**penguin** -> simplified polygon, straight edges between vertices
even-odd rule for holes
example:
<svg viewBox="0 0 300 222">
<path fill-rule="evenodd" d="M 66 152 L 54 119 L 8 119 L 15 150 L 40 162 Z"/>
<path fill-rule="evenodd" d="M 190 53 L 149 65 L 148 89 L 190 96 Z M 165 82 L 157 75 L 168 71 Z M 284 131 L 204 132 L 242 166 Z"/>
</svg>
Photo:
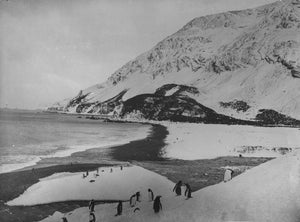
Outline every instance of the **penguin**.
<svg viewBox="0 0 300 222">
<path fill-rule="evenodd" d="M 181 191 L 182 181 L 181 180 L 174 186 L 173 191 L 174 192 L 175 191 L 178 197 L 179 196 L 181 195 Z"/>
<path fill-rule="evenodd" d="M 148 192 L 148 198 L 150 202 L 154 200 L 154 196 L 153 192 L 149 187 Z"/>
<path fill-rule="evenodd" d="M 92 199 L 89 204 L 89 208 L 90 212 L 94 212 L 94 209 L 95 203 L 94 199 Z"/>
<path fill-rule="evenodd" d="M 95 222 L 96 220 L 95 214 L 92 212 L 90 212 L 89 218 L 89 222 Z"/>
<path fill-rule="evenodd" d="M 133 194 L 130 198 L 130 206 L 133 207 L 135 206 L 136 202 L 136 197 L 135 199 L 136 195 L 137 194 Z"/>
<path fill-rule="evenodd" d="M 115 216 L 123 215 L 122 214 L 123 205 L 122 207 L 122 201 L 119 201 L 119 202 L 117 206 L 117 214 Z"/>
<path fill-rule="evenodd" d="M 161 210 L 162 210 L 162 206 L 160 200 L 161 196 L 157 196 L 154 201 L 153 206 L 154 212 L 157 213 Z"/>
<path fill-rule="evenodd" d="M 189 184 L 187 183 L 185 183 L 186 188 L 185 193 L 185 195 L 187 198 L 188 199 L 192 197 L 191 194 L 191 188 Z"/>
<path fill-rule="evenodd" d="M 140 192 L 136 192 L 136 201 L 140 202 Z"/>
</svg>

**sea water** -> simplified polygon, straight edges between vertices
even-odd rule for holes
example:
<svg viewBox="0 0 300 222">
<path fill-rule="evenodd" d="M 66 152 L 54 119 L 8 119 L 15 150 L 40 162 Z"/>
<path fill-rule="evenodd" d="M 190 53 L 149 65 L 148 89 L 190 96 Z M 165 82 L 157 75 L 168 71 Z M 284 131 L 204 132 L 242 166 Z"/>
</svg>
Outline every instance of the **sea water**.
<svg viewBox="0 0 300 222">
<path fill-rule="evenodd" d="M 132 123 L 110 123 L 99 120 L 95 120 L 87 119 L 83 116 L 69 115 L 28 111 L 2 111 L 0 113 L 0 173 L 7 172 L 29 166 L 33 165 L 42 158 L 49 157 L 59 157 L 68 156 L 77 151 L 83 151 L 92 148 L 96 148 L 103 149 L 114 145 L 126 143 L 130 141 L 145 138 L 148 134 L 151 127 L 147 125 L 136 124 Z"/>
</svg>

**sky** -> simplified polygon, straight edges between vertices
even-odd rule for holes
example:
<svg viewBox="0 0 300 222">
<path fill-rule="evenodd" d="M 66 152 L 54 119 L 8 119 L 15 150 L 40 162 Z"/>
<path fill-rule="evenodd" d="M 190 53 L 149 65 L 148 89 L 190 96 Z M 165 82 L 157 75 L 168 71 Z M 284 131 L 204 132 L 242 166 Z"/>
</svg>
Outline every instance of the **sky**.
<svg viewBox="0 0 300 222">
<path fill-rule="evenodd" d="M 153 47 L 157 43 L 178 30 L 195 17 L 231 10 L 250 8 L 274 2 L 273 0 L 141 0 L 0 0 L 0 107 L 21 108 L 30 109 L 43 108 L 63 99 L 73 97 L 81 90 L 95 84 L 104 82 L 111 74 L 127 62 Z"/>
</svg>

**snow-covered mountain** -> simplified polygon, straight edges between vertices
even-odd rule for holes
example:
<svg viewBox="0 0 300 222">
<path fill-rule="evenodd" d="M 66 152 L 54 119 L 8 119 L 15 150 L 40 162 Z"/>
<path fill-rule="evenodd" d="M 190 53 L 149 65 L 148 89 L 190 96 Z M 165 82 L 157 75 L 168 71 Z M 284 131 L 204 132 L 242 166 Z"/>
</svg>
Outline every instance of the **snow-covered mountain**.
<svg viewBox="0 0 300 222">
<path fill-rule="evenodd" d="M 112 74 L 106 82 L 92 86 L 82 91 L 75 97 L 62 105 L 58 105 L 52 109 L 69 112 L 115 114 L 123 117 L 130 116 L 138 116 L 151 119 L 172 119 L 177 120 L 183 118 L 205 119 L 209 117 L 214 118 L 220 114 L 242 119 L 248 119 L 255 118 L 260 113 L 260 117 L 273 115 L 277 116 L 281 113 L 300 120 L 300 0 L 284 0 L 256 8 L 239 11 L 233 11 L 195 18 L 178 31 L 160 42 L 151 49 L 129 62 Z"/>
</svg>

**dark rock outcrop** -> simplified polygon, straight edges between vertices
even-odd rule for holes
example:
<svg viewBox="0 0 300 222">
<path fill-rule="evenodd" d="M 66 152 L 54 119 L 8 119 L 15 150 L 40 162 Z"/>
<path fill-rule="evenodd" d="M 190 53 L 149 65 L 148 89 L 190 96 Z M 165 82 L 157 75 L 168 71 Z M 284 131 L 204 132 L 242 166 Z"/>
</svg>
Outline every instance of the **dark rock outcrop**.
<svg viewBox="0 0 300 222">
<path fill-rule="evenodd" d="M 285 125 L 294 126 L 298 126 L 300 125 L 300 121 L 285 115 L 277 112 L 278 111 L 267 109 L 261 109 L 260 111 L 259 109 L 259 114 L 257 114 L 255 119 L 265 125 Z"/>
<path fill-rule="evenodd" d="M 220 102 L 220 106 L 224 108 L 230 108 L 235 110 L 239 112 L 242 111 L 242 112 L 246 112 L 250 107 L 246 102 L 239 100 L 233 100 L 235 101 L 225 102 Z"/>
</svg>

